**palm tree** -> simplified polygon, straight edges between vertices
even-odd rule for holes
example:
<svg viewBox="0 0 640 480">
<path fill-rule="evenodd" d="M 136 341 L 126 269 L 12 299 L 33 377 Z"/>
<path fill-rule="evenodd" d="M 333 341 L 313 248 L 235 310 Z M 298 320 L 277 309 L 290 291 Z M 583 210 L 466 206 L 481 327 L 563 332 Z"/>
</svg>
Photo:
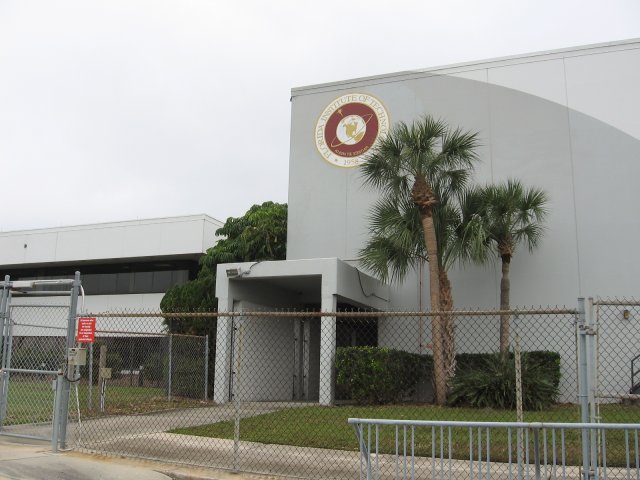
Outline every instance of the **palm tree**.
<svg viewBox="0 0 640 480">
<path fill-rule="evenodd" d="M 445 374 L 447 381 L 454 376 L 456 367 L 455 354 L 455 317 L 450 313 L 453 309 L 453 294 L 448 274 L 449 269 L 458 259 L 459 253 L 456 248 L 458 231 L 462 221 L 462 214 L 459 203 L 459 192 L 448 192 L 437 187 L 436 191 L 442 191 L 439 195 L 440 201 L 433 211 L 434 223 L 438 245 L 438 256 L 440 291 L 440 309 L 442 313 L 443 350 Z M 458 193 L 452 198 L 451 193 Z"/>
<path fill-rule="evenodd" d="M 462 190 L 468 180 L 473 164 L 476 159 L 477 134 L 449 128 L 443 121 L 428 116 L 409 125 L 401 121 L 374 148 L 361 168 L 365 183 L 381 190 L 383 196 L 374 206 L 371 216 L 371 237 L 359 256 L 363 265 L 384 280 L 401 281 L 409 270 L 427 260 L 429 264 L 430 303 L 432 312 L 442 311 L 440 291 L 440 273 L 442 269 L 434 220 L 434 211 L 444 195 Z M 435 385 L 435 400 L 437 404 L 445 404 L 447 380 L 443 341 L 443 325 L 441 315 L 432 317 L 432 341 Z"/>
<path fill-rule="evenodd" d="M 544 190 L 535 187 L 525 188 L 520 181 L 511 179 L 503 183 L 470 189 L 462 196 L 461 209 L 462 220 L 457 245 L 459 258 L 472 260 L 478 263 L 484 263 L 492 256 L 497 253 L 501 260 L 502 272 L 500 287 L 500 311 L 507 311 L 510 307 L 510 265 L 517 245 L 525 242 L 530 252 L 538 246 L 544 233 L 544 221 L 547 211 L 548 196 Z M 500 352 L 506 352 L 509 347 L 510 314 L 500 313 Z"/>
</svg>

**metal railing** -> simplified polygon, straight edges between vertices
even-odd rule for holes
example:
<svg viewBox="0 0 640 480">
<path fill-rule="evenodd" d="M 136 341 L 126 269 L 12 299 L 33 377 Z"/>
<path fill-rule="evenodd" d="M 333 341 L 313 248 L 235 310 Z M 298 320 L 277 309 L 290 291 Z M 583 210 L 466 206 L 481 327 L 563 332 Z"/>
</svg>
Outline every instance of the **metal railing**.
<svg viewBox="0 0 640 480">
<path fill-rule="evenodd" d="M 581 478 L 585 480 L 603 478 L 640 478 L 639 424 L 547 423 L 434 421 L 421 421 L 349 418 L 347 422 L 354 427 L 360 451 L 360 478 L 373 479 L 412 479 L 429 478 L 434 479 L 533 478 Z M 593 437 L 597 445 L 596 451 L 591 450 Z"/>
</svg>

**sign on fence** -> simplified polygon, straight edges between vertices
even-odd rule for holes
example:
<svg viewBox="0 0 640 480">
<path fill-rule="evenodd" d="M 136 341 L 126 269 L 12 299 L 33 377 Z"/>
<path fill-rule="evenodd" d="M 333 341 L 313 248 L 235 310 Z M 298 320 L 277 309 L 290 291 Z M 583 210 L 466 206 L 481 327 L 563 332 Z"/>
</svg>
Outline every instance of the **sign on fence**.
<svg viewBox="0 0 640 480">
<path fill-rule="evenodd" d="M 79 317 L 78 320 L 78 325 L 77 342 L 82 343 L 92 343 L 95 341 L 96 317 Z"/>
</svg>

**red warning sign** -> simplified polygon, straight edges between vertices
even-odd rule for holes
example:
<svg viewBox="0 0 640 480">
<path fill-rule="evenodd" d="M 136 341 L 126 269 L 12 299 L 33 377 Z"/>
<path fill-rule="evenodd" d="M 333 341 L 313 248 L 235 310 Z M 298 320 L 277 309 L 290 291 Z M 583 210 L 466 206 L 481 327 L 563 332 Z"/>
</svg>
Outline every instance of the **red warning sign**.
<svg viewBox="0 0 640 480">
<path fill-rule="evenodd" d="M 77 342 L 82 343 L 93 343 L 95 339 L 96 319 L 95 317 L 78 317 L 78 323 Z"/>
</svg>

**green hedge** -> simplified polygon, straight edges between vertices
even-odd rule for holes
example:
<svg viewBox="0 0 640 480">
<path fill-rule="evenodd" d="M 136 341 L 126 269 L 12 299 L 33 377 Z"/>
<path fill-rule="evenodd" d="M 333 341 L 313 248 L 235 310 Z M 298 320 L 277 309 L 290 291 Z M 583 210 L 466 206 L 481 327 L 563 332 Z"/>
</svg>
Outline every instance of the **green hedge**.
<svg viewBox="0 0 640 480">
<path fill-rule="evenodd" d="M 480 408 L 516 409 L 515 365 L 513 352 L 505 354 L 498 353 L 482 354 L 457 354 L 456 375 L 450 381 L 450 392 L 448 401 L 450 405 L 461 405 Z M 543 410 L 557 401 L 560 378 L 560 356 L 557 352 L 543 351 L 522 352 L 521 358 L 523 406 L 524 410 Z"/>
<path fill-rule="evenodd" d="M 339 347 L 336 352 L 336 381 L 338 388 L 342 391 L 344 396 L 362 404 L 376 404 L 400 402 L 414 393 L 420 380 L 431 376 L 432 366 L 431 357 L 383 347 Z"/>
<path fill-rule="evenodd" d="M 420 380 L 430 381 L 432 374 L 432 359 L 430 355 L 421 355 L 383 347 L 339 347 L 336 354 L 336 375 L 337 397 L 343 399 L 351 399 L 361 404 L 377 404 L 402 402 L 414 393 Z M 510 352 L 505 355 L 498 353 L 456 354 L 456 375 L 450 380 L 449 405 L 483 408 L 515 409 L 516 403 L 514 354 Z M 532 351 L 522 353 L 523 404 L 524 410 L 542 410 L 557 401 L 560 378 L 560 354 L 549 351 Z"/>
</svg>

